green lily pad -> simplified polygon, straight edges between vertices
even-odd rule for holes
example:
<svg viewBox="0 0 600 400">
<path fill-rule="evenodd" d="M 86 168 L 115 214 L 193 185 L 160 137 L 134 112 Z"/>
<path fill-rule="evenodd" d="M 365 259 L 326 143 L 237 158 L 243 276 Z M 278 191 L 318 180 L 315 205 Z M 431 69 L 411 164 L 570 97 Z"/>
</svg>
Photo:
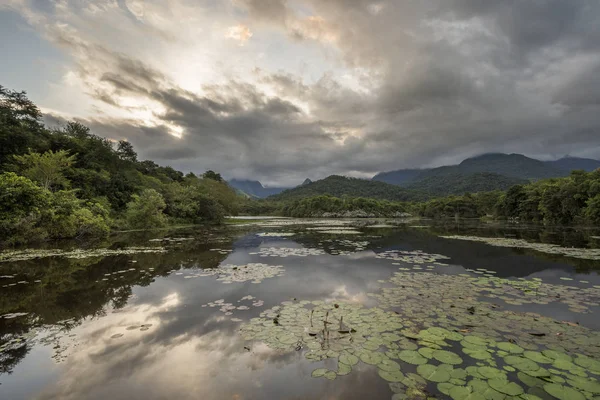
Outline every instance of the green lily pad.
<svg viewBox="0 0 600 400">
<path fill-rule="evenodd" d="M 448 364 L 455 365 L 462 364 L 463 360 L 456 354 L 449 351 L 443 350 L 435 350 L 432 355 L 435 359 L 443 363 Z"/>
<path fill-rule="evenodd" d="M 473 391 L 470 387 L 466 386 L 455 386 L 449 390 L 449 396 L 454 400 L 486 400 L 486 398 L 481 394 Z"/>
<path fill-rule="evenodd" d="M 423 357 L 419 352 L 411 350 L 403 350 L 398 353 L 398 359 L 399 359 L 407 363 L 415 365 L 420 365 L 425 364 L 428 362 L 427 358 Z"/>
<path fill-rule="evenodd" d="M 329 370 L 323 375 L 326 379 L 330 380 L 334 380 L 337 376 L 336 372 L 334 371 Z"/>
<path fill-rule="evenodd" d="M 393 371 L 400 370 L 400 365 L 396 362 L 386 358 L 381 361 L 377 366 L 381 369 L 387 371 Z"/>
<path fill-rule="evenodd" d="M 594 381 L 580 377 L 576 377 L 567 381 L 572 386 L 582 390 L 588 392 L 595 394 L 600 394 L 600 384 L 598 381 Z"/>
<path fill-rule="evenodd" d="M 585 400 L 585 396 L 578 391 L 570 387 L 558 384 L 552 383 L 544 385 L 543 389 L 549 394 L 556 398 L 560 400 Z"/>
<path fill-rule="evenodd" d="M 572 362 L 573 361 L 572 357 L 565 353 L 560 352 L 555 350 L 547 349 L 543 351 L 542 352 L 543 355 L 554 360 L 558 360 L 560 359 L 565 361 Z"/>
<path fill-rule="evenodd" d="M 515 344 L 508 342 L 500 342 L 496 344 L 498 348 L 509 353 L 518 354 L 523 353 L 524 349 L 521 347 Z"/>
<path fill-rule="evenodd" d="M 352 367 L 350 365 L 340 362 L 338 364 L 338 371 L 335 373 L 340 376 L 347 375 L 352 371 Z"/>
<path fill-rule="evenodd" d="M 549 364 L 553 362 L 553 359 L 545 356 L 540 352 L 532 351 L 524 351 L 523 356 L 534 361 L 538 363 L 542 363 Z"/>
<path fill-rule="evenodd" d="M 438 383 L 437 386 L 437 390 L 446 395 L 450 395 L 450 390 L 455 387 L 455 385 L 451 383 L 445 382 L 441 382 L 443 383 Z"/>
<path fill-rule="evenodd" d="M 536 362 L 527 358 L 518 356 L 513 356 L 512 355 L 504 357 L 504 361 L 508 364 L 519 370 L 524 371 L 534 371 L 540 368 Z"/>
<path fill-rule="evenodd" d="M 352 354 L 345 352 L 339 356 L 339 362 L 351 366 L 355 365 L 358 363 L 359 359 L 358 357 Z"/>
<path fill-rule="evenodd" d="M 389 382 L 400 382 L 404 379 L 404 375 L 403 374 L 399 369 L 397 370 L 390 371 L 379 369 L 378 372 L 379 376 L 385 380 Z"/>
<path fill-rule="evenodd" d="M 365 350 L 361 352 L 359 356 L 360 360 L 367 364 L 374 365 L 376 365 L 380 363 L 385 357 L 382 353 Z"/>
<path fill-rule="evenodd" d="M 496 368 L 485 366 L 483 367 L 479 367 L 478 370 L 479 374 L 483 376 L 488 379 L 506 379 L 506 373 L 503 371 Z"/>
<path fill-rule="evenodd" d="M 450 373 L 446 370 L 430 364 L 426 364 L 424 365 L 418 365 L 417 370 L 418 374 L 422 376 L 425 379 L 434 382 L 438 383 L 450 381 L 451 377 Z"/>
<path fill-rule="evenodd" d="M 328 369 L 322 368 L 318 368 L 320 369 L 316 369 L 312 372 L 311 376 L 316 378 L 317 377 L 323 377 L 328 371 Z"/>
<path fill-rule="evenodd" d="M 471 357 L 475 359 L 482 360 L 486 360 L 492 358 L 492 355 L 487 350 L 483 350 L 468 348 L 463 348 L 463 352 Z"/>
<path fill-rule="evenodd" d="M 517 396 L 524 393 L 523 388 L 519 385 L 513 382 L 511 382 L 505 379 L 489 379 L 488 383 L 490 387 L 500 392 L 510 396 Z"/>
<path fill-rule="evenodd" d="M 435 350 L 431 348 L 423 347 L 421 348 L 419 348 L 418 353 L 422 355 L 424 357 L 429 359 L 433 358 L 433 353 Z"/>
</svg>

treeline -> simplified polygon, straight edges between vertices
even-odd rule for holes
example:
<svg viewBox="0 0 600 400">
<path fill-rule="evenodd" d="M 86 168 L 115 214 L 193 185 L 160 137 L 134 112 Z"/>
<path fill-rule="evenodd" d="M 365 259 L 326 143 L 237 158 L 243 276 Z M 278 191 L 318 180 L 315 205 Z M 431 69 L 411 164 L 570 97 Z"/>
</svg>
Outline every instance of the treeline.
<svg viewBox="0 0 600 400">
<path fill-rule="evenodd" d="M 49 129 L 41 123 L 41 111 L 21 92 L 12 91 L 0 86 L 0 243 L 21 243 L 40 240 L 105 235 L 112 229 L 143 229 L 159 227 L 172 224 L 220 223 L 226 214 L 235 214 L 239 206 L 239 198 L 217 173 L 210 171 L 201 176 L 190 173 L 186 175 L 168 166 L 162 167 L 151 161 L 139 161 L 131 144 L 126 141 L 115 142 L 93 134 L 87 127 L 77 122 L 70 122 L 60 129 Z"/>
<path fill-rule="evenodd" d="M 368 216 L 391 217 L 404 213 L 409 213 L 415 216 L 430 218 L 484 218 L 507 219 L 552 225 L 570 225 L 575 224 L 600 226 L 600 169 L 592 172 L 573 171 L 569 177 L 548 179 L 529 184 L 512 186 L 506 191 L 483 192 L 458 196 L 447 196 L 419 202 L 397 202 L 365 198 L 338 197 L 326 195 L 315 196 L 289 201 L 277 201 L 267 200 L 250 202 L 243 205 L 242 212 L 250 214 L 273 214 L 294 217 L 343 216 L 347 212 L 354 212 L 356 216 Z"/>
<path fill-rule="evenodd" d="M 322 195 L 294 201 L 281 207 L 280 215 L 292 217 L 323 217 L 336 216 L 359 217 L 400 217 L 407 211 L 407 207 L 406 203 L 386 201 L 369 198 L 338 198 L 326 195 Z"/>
</svg>

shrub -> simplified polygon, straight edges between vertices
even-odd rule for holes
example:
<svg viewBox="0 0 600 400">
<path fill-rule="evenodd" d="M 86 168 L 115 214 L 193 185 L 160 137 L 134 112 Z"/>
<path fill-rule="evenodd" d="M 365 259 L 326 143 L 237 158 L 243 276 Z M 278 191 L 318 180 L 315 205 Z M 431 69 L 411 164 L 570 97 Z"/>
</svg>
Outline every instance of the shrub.
<svg viewBox="0 0 600 400">
<path fill-rule="evenodd" d="M 153 189 L 146 189 L 139 195 L 134 195 L 132 201 L 127 204 L 126 217 L 126 221 L 131 228 L 142 229 L 161 227 L 165 226 L 167 222 L 166 216 L 163 212 L 167 206 L 162 195 Z"/>
</svg>

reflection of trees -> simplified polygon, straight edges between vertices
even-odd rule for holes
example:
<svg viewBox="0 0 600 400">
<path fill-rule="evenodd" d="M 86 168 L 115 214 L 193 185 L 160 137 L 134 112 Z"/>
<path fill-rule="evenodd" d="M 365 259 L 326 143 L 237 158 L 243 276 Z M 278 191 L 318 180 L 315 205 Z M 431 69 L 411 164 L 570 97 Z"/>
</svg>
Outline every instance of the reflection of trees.
<svg viewBox="0 0 600 400">
<path fill-rule="evenodd" d="M 476 259 L 475 254 L 481 254 L 482 264 L 487 263 L 484 267 L 492 269 L 486 258 L 504 258 L 516 255 L 526 255 L 542 260 L 560 264 L 573 266 L 578 273 L 587 273 L 591 271 L 600 269 L 600 262 L 596 260 L 587 260 L 540 252 L 532 249 L 496 247 L 480 243 L 459 241 L 436 238 L 432 238 L 432 234 L 439 235 L 468 235 L 485 237 L 512 238 L 525 240 L 529 242 L 538 242 L 556 244 L 565 247 L 587 247 L 593 235 L 590 231 L 555 227 L 509 225 L 504 223 L 484 224 L 477 221 L 468 221 L 462 220 L 458 222 L 442 221 L 435 223 L 424 229 L 401 228 L 394 231 L 394 235 L 383 238 L 379 244 L 385 246 L 396 246 L 402 243 L 409 244 L 422 250 L 432 248 L 434 252 L 450 256 L 457 259 Z M 524 262 L 518 276 L 525 276 L 545 268 L 544 264 L 533 265 Z M 513 272 L 519 272 L 514 266 L 507 265 L 503 266 Z M 472 265 L 467 267 L 482 267 Z"/>
<path fill-rule="evenodd" d="M 0 374 L 10 374 L 13 370 L 29 352 L 29 347 L 25 345 L 15 349 L 11 349 L 0 352 Z"/>
<path fill-rule="evenodd" d="M 68 331 L 79 324 L 83 318 L 101 316 L 105 314 L 105 307 L 109 304 L 115 309 L 123 308 L 127 303 L 135 286 L 149 286 L 158 276 L 168 276 L 173 269 L 192 268 L 215 268 L 228 256 L 214 251 L 208 251 L 211 247 L 231 248 L 231 239 L 226 243 L 210 244 L 203 235 L 199 240 L 193 240 L 165 246 L 171 247 L 168 252 L 159 254 L 142 254 L 72 259 L 54 257 L 42 259 L 0 264 L 2 274 L 15 276 L 14 281 L 27 281 L 27 284 L 21 284 L 0 290 L 0 315 L 21 312 L 29 315 L 10 319 L 0 318 L 0 347 L 16 338 L 23 338 L 32 328 L 60 323 L 61 330 Z M 12 350 L 0 351 L 0 373 L 9 373 L 29 351 L 29 343 Z M 137 233 L 130 242 L 125 241 L 126 235 L 121 235 L 110 243 L 105 243 L 106 247 L 115 248 L 130 246 L 148 245 L 148 233 Z M 131 268 L 136 270 L 108 277 L 104 275 Z M 170 232 L 165 231 L 165 237 Z"/>
</svg>

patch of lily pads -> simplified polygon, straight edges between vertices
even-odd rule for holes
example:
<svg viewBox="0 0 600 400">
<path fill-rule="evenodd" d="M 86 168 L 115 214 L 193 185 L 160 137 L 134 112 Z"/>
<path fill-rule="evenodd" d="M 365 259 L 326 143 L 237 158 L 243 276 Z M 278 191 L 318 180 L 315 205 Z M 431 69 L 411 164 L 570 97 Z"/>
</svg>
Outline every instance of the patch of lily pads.
<svg viewBox="0 0 600 400">
<path fill-rule="evenodd" d="M 575 258 L 593 260 L 600 260 L 600 249 L 580 248 L 568 248 L 553 244 L 528 242 L 520 239 L 502 238 L 495 238 L 472 236 L 465 236 L 454 235 L 450 236 L 441 236 L 442 238 L 458 240 L 462 240 L 480 242 L 499 247 L 525 248 L 544 253 L 561 255 Z"/>
<path fill-rule="evenodd" d="M 263 247 L 257 252 L 252 252 L 248 254 L 253 255 L 258 255 L 262 257 L 290 257 L 288 256 L 298 257 L 317 256 L 325 254 L 325 251 L 321 249 L 307 248 L 296 248 L 274 247 Z"/>
<path fill-rule="evenodd" d="M 48 250 L 40 249 L 31 249 L 8 251 L 0 252 L 0 262 L 11 262 L 24 261 L 44 258 L 49 257 L 62 257 L 72 259 L 80 259 L 94 257 L 102 257 L 118 255 L 126 255 L 152 253 L 164 253 L 168 251 L 162 247 L 128 247 L 121 249 L 108 249 L 104 248 L 87 250 L 81 249 L 70 250 L 70 251 L 55 249 Z"/>
<path fill-rule="evenodd" d="M 265 279 L 279 277 L 284 275 L 285 269 L 280 265 L 270 265 L 259 263 L 249 263 L 244 265 L 235 265 L 229 264 L 220 266 L 217 268 L 211 268 L 203 269 L 193 274 L 186 276 L 186 278 L 191 277 L 191 278 L 211 276 L 217 276 L 217 280 L 225 284 L 247 282 L 256 283 L 256 284 L 260 283 Z"/>
<path fill-rule="evenodd" d="M 436 254 L 431 254 L 418 250 L 411 251 L 393 250 L 388 250 L 376 254 L 376 258 L 382 259 L 386 259 L 401 262 L 416 264 L 434 263 L 440 260 L 446 260 L 450 258 L 444 255 Z"/>
<path fill-rule="evenodd" d="M 358 363 L 373 365 L 380 377 L 389 383 L 394 399 L 423 399 L 444 396 L 455 400 L 476 399 L 485 400 L 526 399 L 597 399 L 600 393 L 600 333 L 574 323 L 558 321 L 538 314 L 509 311 L 493 301 L 505 295 L 514 301 L 546 303 L 560 301 L 587 313 L 596 311 L 600 291 L 591 288 L 583 293 L 538 281 L 508 280 L 491 276 L 447 275 L 424 272 L 398 272 L 388 281 L 391 285 L 370 296 L 378 301 L 378 306 L 369 308 L 353 303 L 327 303 L 320 301 L 289 301 L 264 312 L 241 327 L 241 334 L 248 340 L 258 340 L 279 351 L 301 351 L 306 359 L 316 362 L 328 359 L 337 359 L 337 369 L 316 368 L 311 376 L 332 380 L 351 373 Z M 418 253 L 409 256 L 428 257 Z"/>
<path fill-rule="evenodd" d="M 264 301 L 258 300 L 252 295 L 246 295 L 236 302 L 239 303 L 250 303 L 250 305 L 240 304 L 242 305 L 235 305 L 232 303 L 226 303 L 224 299 L 221 299 L 201 305 L 201 307 L 209 307 L 213 308 L 218 306 L 220 311 L 225 314 L 223 315 L 229 316 L 233 315 L 235 311 L 246 311 L 251 309 L 251 307 L 261 307 L 264 305 Z M 238 321 L 242 320 L 236 319 Z"/>
<path fill-rule="evenodd" d="M 295 233 L 291 232 L 263 232 L 255 234 L 260 237 L 290 237 L 295 235 Z"/>
</svg>

